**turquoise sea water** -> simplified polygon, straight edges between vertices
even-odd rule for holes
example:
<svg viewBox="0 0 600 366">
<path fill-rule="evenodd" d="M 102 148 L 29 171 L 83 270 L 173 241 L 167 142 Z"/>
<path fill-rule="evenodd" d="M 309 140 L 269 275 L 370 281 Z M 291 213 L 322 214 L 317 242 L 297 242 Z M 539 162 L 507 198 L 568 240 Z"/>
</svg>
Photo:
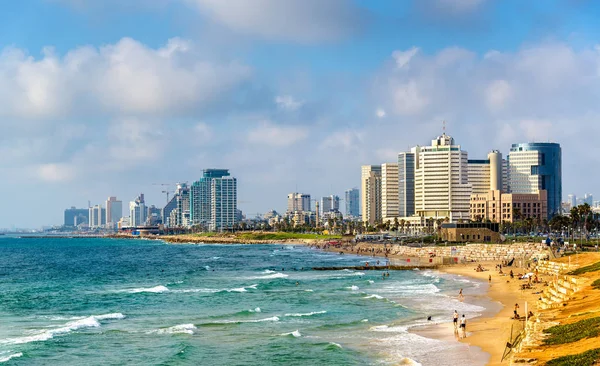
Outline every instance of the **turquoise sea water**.
<svg viewBox="0 0 600 366">
<path fill-rule="evenodd" d="M 408 332 L 409 327 L 427 323 L 426 316 L 433 316 L 433 322 L 449 321 L 454 308 L 472 318 L 483 310 L 480 306 L 458 302 L 454 297 L 460 287 L 467 295 L 481 291 L 487 285 L 431 271 L 393 271 L 384 280 L 379 271 L 311 271 L 314 266 L 359 265 L 373 258 L 327 253 L 300 246 L 260 245 L 168 245 L 160 241 L 99 239 L 17 238 L 0 236 L 0 364 L 23 365 L 299 365 L 386 365 L 416 362 L 426 365 L 469 365 L 469 358 L 462 345 L 427 339 Z"/>
</svg>

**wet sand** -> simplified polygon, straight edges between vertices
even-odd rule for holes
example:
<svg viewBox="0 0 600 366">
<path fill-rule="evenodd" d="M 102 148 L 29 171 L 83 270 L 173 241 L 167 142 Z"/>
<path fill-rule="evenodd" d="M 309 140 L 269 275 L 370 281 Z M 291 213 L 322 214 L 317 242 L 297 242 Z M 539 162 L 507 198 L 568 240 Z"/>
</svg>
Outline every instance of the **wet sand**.
<svg viewBox="0 0 600 366">
<path fill-rule="evenodd" d="M 482 350 L 488 357 L 478 357 L 482 365 L 509 365 L 509 360 L 501 361 L 504 350 L 511 333 L 511 326 L 519 327 L 518 321 L 512 320 L 514 306 L 516 302 L 520 305 L 519 312 L 521 316 L 525 316 L 525 302 L 530 310 L 535 314 L 537 310 L 535 305 L 537 298 L 541 295 L 532 293 L 543 290 L 543 284 L 534 284 L 535 289 L 527 290 L 521 290 L 521 284 L 526 283 L 526 280 L 518 280 L 516 276 L 511 280 L 507 274 L 501 276 L 495 269 L 497 262 L 486 262 L 481 264 L 489 271 L 475 272 L 476 263 L 441 267 L 440 271 L 451 274 L 465 276 L 477 279 L 486 282 L 491 274 L 492 280 L 485 293 L 478 295 L 465 294 L 465 302 L 484 306 L 486 310 L 479 318 L 467 320 L 467 330 L 465 339 L 459 331 L 459 337 L 455 338 L 452 322 L 452 313 L 448 314 L 449 322 L 442 324 L 413 329 L 413 332 L 422 336 L 452 342 L 461 342 L 473 346 L 475 352 Z M 514 273 L 525 273 L 526 269 L 512 268 Z M 483 304 L 487 299 L 492 301 L 492 306 Z M 510 271 L 511 267 L 503 269 Z"/>
</svg>

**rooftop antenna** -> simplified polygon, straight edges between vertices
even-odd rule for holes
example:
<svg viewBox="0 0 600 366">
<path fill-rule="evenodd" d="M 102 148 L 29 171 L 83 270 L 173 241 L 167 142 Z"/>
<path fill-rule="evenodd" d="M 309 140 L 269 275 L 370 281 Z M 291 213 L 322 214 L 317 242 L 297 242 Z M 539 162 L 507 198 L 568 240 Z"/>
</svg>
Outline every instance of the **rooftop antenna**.
<svg viewBox="0 0 600 366">
<path fill-rule="evenodd" d="M 446 122 L 444 119 L 443 124 L 443 133 L 445 136 L 446 128 Z"/>
</svg>

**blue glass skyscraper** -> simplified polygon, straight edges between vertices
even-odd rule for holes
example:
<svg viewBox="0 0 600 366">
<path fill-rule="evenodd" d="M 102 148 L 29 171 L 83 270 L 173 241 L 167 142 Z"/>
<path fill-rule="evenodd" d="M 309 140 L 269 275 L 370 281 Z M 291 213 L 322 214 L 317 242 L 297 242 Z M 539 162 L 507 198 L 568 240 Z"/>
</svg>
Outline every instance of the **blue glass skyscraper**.
<svg viewBox="0 0 600 366">
<path fill-rule="evenodd" d="M 556 143 L 520 143 L 518 144 L 513 144 L 508 155 L 508 175 L 509 177 L 508 188 L 511 193 L 536 193 L 540 190 L 546 190 L 548 199 L 547 205 L 548 209 L 548 219 L 560 213 L 562 197 L 562 156 L 560 144 Z"/>
</svg>

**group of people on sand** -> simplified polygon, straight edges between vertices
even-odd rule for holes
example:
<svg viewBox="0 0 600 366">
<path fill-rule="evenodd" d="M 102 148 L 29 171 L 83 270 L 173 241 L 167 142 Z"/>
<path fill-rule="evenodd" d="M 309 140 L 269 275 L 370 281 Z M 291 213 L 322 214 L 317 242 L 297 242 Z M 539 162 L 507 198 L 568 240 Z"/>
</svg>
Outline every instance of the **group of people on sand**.
<svg viewBox="0 0 600 366">
<path fill-rule="evenodd" d="M 454 332 L 457 337 L 458 337 L 459 328 L 461 329 L 462 333 L 461 337 L 466 339 L 466 318 L 464 314 L 459 319 L 459 315 L 457 311 L 455 309 L 453 316 Z"/>
</svg>

